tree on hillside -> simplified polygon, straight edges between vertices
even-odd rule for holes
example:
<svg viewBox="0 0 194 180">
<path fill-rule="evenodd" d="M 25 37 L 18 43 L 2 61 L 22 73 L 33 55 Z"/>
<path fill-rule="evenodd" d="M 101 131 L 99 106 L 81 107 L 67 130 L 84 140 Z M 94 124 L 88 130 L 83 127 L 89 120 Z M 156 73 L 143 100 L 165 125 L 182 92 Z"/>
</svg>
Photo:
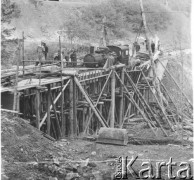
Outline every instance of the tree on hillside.
<svg viewBox="0 0 194 180">
<path fill-rule="evenodd" d="M 10 24 L 12 19 L 14 18 L 18 18 L 20 15 L 20 10 L 16 3 L 13 3 L 9 0 L 2 0 L 1 3 L 1 38 L 1 64 L 8 64 L 7 60 L 11 59 L 10 58 L 10 51 L 8 51 L 8 44 L 10 41 L 10 39 L 8 43 L 7 38 L 10 37 L 13 32 L 14 30 L 15 32 L 15 28 L 11 27 L 9 27 Z M 14 41 L 13 39 L 14 43 L 16 43 L 15 39 Z"/>
<path fill-rule="evenodd" d="M 93 31 L 88 25 L 87 23 L 83 23 L 82 17 L 82 13 L 78 11 L 74 11 L 74 12 L 70 14 L 70 15 L 66 20 L 64 23 L 63 29 L 65 29 L 67 35 L 71 42 L 77 38 L 82 39 L 87 39 L 92 36 L 91 35 Z"/>
<path fill-rule="evenodd" d="M 34 5 L 35 8 L 39 8 L 38 7 L 43 5 L 43 2 L 39 0 L 29 0 L 30 3 Z"/>
<path fill-rule="evenodd" d="M 20 11 L 17 5 L 15 4 L 17 3 L 13 3 L 9 0 L 2 0 L 1 3 L 1 24 L 2 22 L 1 31 L 1 38 L 4 40 L 6 36 L 10 36 L 13 31 L 14 30 L 16 29 L 13 28 L 9 28 L 7 27 L 10 23 L 13 18 L 18 18 L 20 14 Z"/>
<path fill-rule="evenodd" d="M 79 11 L 74 10 L 69 16 L 64 24 L 64 28 L 67 29 L 68 35 L 72 37 L 77 37 L 81 39 L 98 39 L 102 37 L 102 29 L 104 25 L 106 27 L 107 35 L 111 38 L 124 38 L 128 36 L 129 32 L 136 33 L 138 32 L 141 22 L 142 22 L 141 13 L 138 1 L 129 1 L 111 0 L 106 1 L 102 1 L 102 3 L 92 4 L 88 6 L 83 8 L 79 8 Z M 154 0 L 146 0 L 144 4 L 145 10 L 147 11 L 146 16 L 147 21 L 149 29 L 153 32 L 155 31 L 162 30 L 166 29 L 167 25 L 170 23 L 171 15 L 163 4 Z M 106 22 L 107 23 L 103 24 L 103 18 L 106 17 Z"/>
</svg>

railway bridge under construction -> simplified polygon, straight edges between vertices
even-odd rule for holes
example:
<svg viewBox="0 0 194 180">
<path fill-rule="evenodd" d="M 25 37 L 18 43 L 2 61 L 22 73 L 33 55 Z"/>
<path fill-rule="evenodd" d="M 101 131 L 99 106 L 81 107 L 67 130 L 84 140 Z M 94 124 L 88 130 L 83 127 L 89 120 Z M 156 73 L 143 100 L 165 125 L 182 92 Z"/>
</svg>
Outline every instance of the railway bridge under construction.
<svg viewBox="0 0 194 180">
<path fill-rule="evenodd" d="M 29 121 L 29 123 L 45 133 L 50 137 L 57 139 L 68 137 L 76 137 L 84 135 L 91 135 L 98 134 L 100 127 L 121 128 L 126 128 L 140 122 L 145 122 L 147 127 L 151 130 L 153 134 L 157 137 L 157 130 L 160 129 L 164 136 L 168 137 L 175 133 L 180 134 L 180 127 L 183 123 L 183 119 L 192 120 L 191 114 L 192 110 L 192 105 L 183 93 L 183 99 L 186 107 L 184 111 L 180 112 L 176 106 L 173 97 L 159 78 L 159 86 L 161 90 L 163 99 L 162 103 L 157 93 L 157 89 L 152 80 L 148 77 L 151 69 L 143 66 L 134 68 L 122 64 L 118 64 L 105 69 L 101 68 L 67 67 L 56 66 L 56 62 L 42 66 L 27 66 L 23 68 L 10 71 L 6 71 L 2 74 L 1 103 L 2 109 L 16 113 L 20 116 Z M 164 69 L 164 73 L 168 74 L 169 78 L 173 78 L 170 74 L 161 60 L 156 62 Z M 178 84 L 174 81 L 178 88 Z"/>
</svg>

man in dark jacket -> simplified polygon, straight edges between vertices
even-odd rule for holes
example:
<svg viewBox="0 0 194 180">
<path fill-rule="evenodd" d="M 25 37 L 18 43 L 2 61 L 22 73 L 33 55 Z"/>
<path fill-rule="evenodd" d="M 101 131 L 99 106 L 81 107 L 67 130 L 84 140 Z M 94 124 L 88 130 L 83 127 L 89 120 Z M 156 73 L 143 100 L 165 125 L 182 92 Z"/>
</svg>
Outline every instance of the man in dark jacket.
<svg viewBox="0 0 194 180">
<path fill-rule="evenodd" d="M 155 53 L 155 44 L 152 40 L 151 45 L 152 54 L 153 53 Z"/>
<path fill-rule="evenodd" d="M 45 60 L 47 60 L 48 48 L 48 47 L 45 42 L 42 41 L 41 43 L 44 48 L 44 52 Z"/>
<path fill-rule="evenodd" d="M 72 66 L 76 67 L 77 65 L 77 57 L 75 49 L 72 54 L 70 56 L 72 64 Z"/>
</svg>

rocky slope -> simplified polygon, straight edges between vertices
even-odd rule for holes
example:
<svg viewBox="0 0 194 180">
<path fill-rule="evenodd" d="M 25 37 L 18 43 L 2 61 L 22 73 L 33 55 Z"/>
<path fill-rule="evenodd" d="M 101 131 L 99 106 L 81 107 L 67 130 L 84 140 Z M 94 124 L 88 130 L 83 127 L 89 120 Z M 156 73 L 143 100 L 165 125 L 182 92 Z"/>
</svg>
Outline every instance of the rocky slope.
<svg viewBox="0 0 194 180">
<path fill-rule="evenodd" d="M 142 169 L 141 163 L 150 159 L 154 166 L 157 161 L 163 161 L 168 162 L 170 157 L 172 157 L 174 162 L 180 163 L 181 161 L 188 162 L 192 164 L 193 151 L 191 143 L 184 143 L 181 145 L 177 145 L 169 143 L 168 145 L 144 145 L 146 144 L 136 145 L 130 144 L 127 146 L 118 146 L 102 144 L 96 144 L 95 142 L 85 141 L 78 138 L 76 139 L 64 139 L 57 142 L 52 141 L 46 138 L 36 129 L 30 125 L 27 121 L 20 118 L 13 114 L 1 111 L 1 127 L 2 131 L 1 136 L 1 152 L 2 161 L 1 170 L 2 174 L 0 179 L 4 180 L 49 180 L 74 180 L 72 179 L 86 180 L 90 179 L 95 180 L 109 180 L 113 179 L 116 168 L 116 158 L 120 156 L 126 157 L 139 156 L 133 167 L 134 167 L 136 171 Z M 165 176 L 167 172 L 167 167 L 162 169 L 162 176 Z M 173 169 L 174 174 L 177 170 L 178 166 Z M 135 179 L 137 178 L 130 177 L 130 179 Z M 141 134 L 142 130 L 138 129 Z"/>
</svg>

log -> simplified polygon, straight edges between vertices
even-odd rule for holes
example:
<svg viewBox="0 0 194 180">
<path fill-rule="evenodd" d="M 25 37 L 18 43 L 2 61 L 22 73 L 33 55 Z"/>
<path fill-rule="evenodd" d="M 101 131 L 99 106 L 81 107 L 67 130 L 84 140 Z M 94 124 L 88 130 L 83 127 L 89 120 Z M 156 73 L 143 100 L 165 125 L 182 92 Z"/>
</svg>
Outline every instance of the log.
<svg viewBox="0 0 194 180">
<path fill-rule="evenodd" d="M 10 113 L 22 115 L 23 114 L 17 111 L 5 109 L 1 109 L 1 111 Z"/>
</svg>

